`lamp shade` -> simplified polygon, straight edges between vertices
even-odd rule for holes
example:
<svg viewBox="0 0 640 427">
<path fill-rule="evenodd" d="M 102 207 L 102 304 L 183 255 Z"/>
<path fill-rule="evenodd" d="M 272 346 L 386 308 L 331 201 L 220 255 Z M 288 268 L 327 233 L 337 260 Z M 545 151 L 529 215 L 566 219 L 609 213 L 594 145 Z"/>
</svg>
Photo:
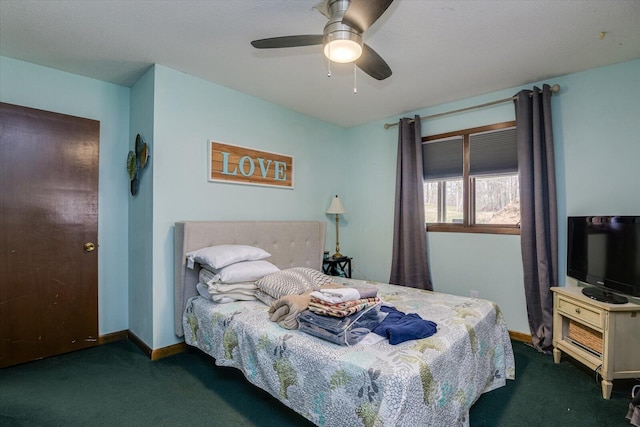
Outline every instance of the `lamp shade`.
<svg viewBox="0 0 640 427">
<path fill-rule="evenodd" d="M 329 214 L 344 214 L 345 210 L 341 201 L 338 196 L 337 194 L 332 200 L 330 205 L 326 213 Z"/>
</svg>

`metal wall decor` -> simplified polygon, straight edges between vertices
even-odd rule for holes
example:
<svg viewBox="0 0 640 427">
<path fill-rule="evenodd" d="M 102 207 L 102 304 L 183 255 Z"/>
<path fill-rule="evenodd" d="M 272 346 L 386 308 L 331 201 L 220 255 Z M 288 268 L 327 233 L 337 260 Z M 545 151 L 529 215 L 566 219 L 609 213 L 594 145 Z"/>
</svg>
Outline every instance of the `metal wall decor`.
<svg viewBox="0 0 640 427">
<path fill-rule="evenodd" d="M 147 145 L 140 134 L 137 134 L 135 142 L 135 151 L 129 151 L 127 159 L 127 169 L 130 179 L 130 191 L 133 196 L 137 195 L 139 188 L 139 183 L 142 171 L 148 164 L 149 154 L 149 150 Z"/>
</svg>

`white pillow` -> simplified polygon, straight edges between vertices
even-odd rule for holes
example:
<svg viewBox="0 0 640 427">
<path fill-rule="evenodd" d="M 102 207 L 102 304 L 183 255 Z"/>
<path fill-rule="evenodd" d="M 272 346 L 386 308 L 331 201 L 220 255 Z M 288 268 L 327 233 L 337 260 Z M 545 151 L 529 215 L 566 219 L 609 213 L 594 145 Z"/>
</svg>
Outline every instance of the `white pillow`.
<svg viewBox="0 0 640 427">
<path fill-rule="evenodd" d="M 333 282 L 332 278 L 315 269 L 303 267 L 294 267 L 277 272 L 264 277 L 256 282 L 258 289 L 276 299 L 286 295 L 299 295 L 309 290 L 318 288 L 325 284 Z"/>
<path fill-rule="evenodd" d="M 271 254 L 257 247 L 245 245 L 217 245 L 203 248 L 187 253 L 187 266 L 193 270 L 195 261 L 202 265 L 208 265 L 215 269 L 220 269 L 231 264 L 243 261 L 251 261 L 260 260 L 269 257 Z"/>
<path fill-rule="evenodd" d="M 256 261 L 247 261 L 235 263 L 214 271 L 215 275 L 210 281 L 210 283 L 219 282 L 229 283 L 246 282 L 253 282 L 264 277 L 265 276 L 280 271 L 278 267 L 267 261 L 263 260 L 258 260 Z"/>
</svg>

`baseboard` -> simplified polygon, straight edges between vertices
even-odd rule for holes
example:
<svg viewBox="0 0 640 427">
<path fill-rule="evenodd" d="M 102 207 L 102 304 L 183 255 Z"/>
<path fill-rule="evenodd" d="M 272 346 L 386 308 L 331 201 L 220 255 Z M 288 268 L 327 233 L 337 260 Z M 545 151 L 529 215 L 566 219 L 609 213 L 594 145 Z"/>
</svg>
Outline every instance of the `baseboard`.
<svg viewBox="0 0 640 427">
<path fill-rule="evenodd" d="M 186 351 L 188 347 L 184 342 L 157 349 L 152 349 L 132 332 L 128 330 L 128 338 L 148 357 L 153 361 L 177 354 Z"/>
<path fill-rule="evenodd" d="M 186 351 L 188 348 L 187 344 L 183 342 L 168 346 L 153 350 L 152 349 L 151 356 L 151 360 L 155 361 L 156 360 L 174 355 Z"/>
<path fill-rule="evenodd" d="M 149 347 L 138 337 L 133 333 L 130 331 L 128 331 L 128 336 L 129 340 L 133 342 L 145 355 L 151 359 L 153 350 Z"/>
<path fill-rule="evenodd" d="M 108 344 L 109 343 L 122 340 L 128 339 L 129 334 L 128 330 L 122 330 L 124 331 L 119 331 L 103 335 L 100 335 L 98 339 L 98 345 Z"/>
<path fill-rule="evenodd" d="M 512 340 L 517 341 L 528 343 L 532 343 L 532 339 L 531 335 L 523 333 L 511 331 L 509 331 L 509 335 Z"/>
</svg>

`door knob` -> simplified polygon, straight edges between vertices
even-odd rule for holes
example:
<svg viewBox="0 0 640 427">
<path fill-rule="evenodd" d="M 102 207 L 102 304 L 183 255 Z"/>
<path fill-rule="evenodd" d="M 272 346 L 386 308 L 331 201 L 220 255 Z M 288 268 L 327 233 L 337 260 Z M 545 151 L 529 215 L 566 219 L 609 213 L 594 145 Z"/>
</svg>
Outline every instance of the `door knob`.
<svg viewBox="0 0 640 427">
<path fill-rule="evenodd" d="M 91 252 L 95 250 L 95 246 L 94 243 L 88 242 L 84 244 L 84 251 L 87 252 Z"/>
</svg>

